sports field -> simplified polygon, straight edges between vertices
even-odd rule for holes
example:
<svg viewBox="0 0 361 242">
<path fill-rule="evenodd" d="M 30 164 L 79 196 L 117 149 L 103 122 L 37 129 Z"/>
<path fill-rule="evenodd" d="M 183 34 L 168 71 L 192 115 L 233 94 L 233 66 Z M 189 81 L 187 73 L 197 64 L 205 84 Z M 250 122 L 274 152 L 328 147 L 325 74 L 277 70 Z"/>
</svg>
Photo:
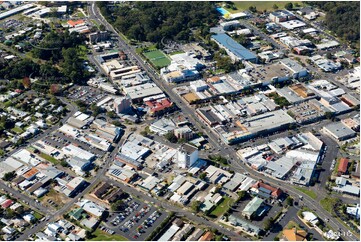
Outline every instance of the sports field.
<svg viewBox="0 0 361 242">
<path fill-rule="evenodd" d="M 226 8 L 225 9 L 230 12 L 233 13 L 241 11 L 248 10 L 250 6 L 254 6 L 256 7 L 258 11 L 265 11 L 263 10 L 273 11 L 273 5 L 277 5 L 279 9 L 283 9 L 285 4 L 289 3 L 287 2 L 292 2 L 294 6 L 296 3 L 302 6 L 302 1 L 233 1 L 234 5 L 236 6 L 237 10 L 234 10 Z"/>
<path fill-rule="evenodd" d="M 149 50 L 151 51 L 147 51 L 143 52 L 143 54 L 153 65 L 153 66 L 161 68 L 164 67 L 168 66 L 171 62 L 170 60 L 162 51 L 158 50 Z"/>
</svg>

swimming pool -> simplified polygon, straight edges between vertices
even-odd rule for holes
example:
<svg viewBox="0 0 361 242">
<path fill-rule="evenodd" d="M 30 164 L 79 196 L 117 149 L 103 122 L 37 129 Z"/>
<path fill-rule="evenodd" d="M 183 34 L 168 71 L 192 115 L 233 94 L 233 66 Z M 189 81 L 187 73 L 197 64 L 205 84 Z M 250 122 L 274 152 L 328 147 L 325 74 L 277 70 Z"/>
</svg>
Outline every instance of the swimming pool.
<svg viewBox="0 0 361 242">
<path fill-rule="evenodd" d="M 224 15 L 229 14 L 230 14 L 228 11 L 221 7 L 217 7 L 216 10 L 224 16 Z"/>
</svg>

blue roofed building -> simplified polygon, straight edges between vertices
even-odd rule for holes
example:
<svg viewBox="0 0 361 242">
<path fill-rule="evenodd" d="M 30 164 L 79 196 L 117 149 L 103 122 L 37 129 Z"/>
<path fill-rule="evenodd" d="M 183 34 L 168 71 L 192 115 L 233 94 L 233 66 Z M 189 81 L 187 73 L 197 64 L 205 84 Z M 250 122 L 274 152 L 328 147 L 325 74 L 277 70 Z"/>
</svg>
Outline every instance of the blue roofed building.
<svg viewBox="0 0 361 242">
<path fill-rule="evenodd" d="M 227 34 L 221 33 L 220 34 L 212 35 L 211 38 L 213 40 L 222 48 L 226 50 L 227 54 L 230 56 L 233 61 L 240 61 L 244 60 L 249 61 L 255 63 L 257 62 L 257 56 L 253 53 L 237 42 L 229 36 Z"/>
</svg>

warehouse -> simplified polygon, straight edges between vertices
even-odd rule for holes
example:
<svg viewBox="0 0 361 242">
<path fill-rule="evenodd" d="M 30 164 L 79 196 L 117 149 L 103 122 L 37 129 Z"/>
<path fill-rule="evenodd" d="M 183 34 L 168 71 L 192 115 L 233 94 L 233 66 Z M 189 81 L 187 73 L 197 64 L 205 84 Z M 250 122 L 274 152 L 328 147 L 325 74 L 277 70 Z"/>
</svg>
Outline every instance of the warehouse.
<svg viewBox="0 0 361 242">
<path fill-rule="evenodd" d="M 225 49 L 228 55 L 230 56 L 233 61 L 240 61 L 244 60 L 249 61 L 255 63 L 257 62 L 257 56 L 240 44 L 238 43 L 229 36 L 226 34 L 219 34 L 215 35 L 210 36 L 221 48 Z"/>
<path fill-rule="evenodd" d="M 352 138 L 356 136 L 356 132 L 346 126 L 342 123 L 340 122 L 336 122 L 338 123 L 332 123 L 323 127 L 323 131 L 334 139 L 338 141 L 343 141 Z"/>
</svg>

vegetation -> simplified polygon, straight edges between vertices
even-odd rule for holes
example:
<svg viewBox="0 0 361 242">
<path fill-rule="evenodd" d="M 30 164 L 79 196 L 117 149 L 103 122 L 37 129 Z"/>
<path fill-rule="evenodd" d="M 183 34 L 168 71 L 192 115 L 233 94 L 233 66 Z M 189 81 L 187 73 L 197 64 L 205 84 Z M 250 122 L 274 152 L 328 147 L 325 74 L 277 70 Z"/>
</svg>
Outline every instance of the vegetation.
<svg viewBox="0 0 361 242">
<path fill-rule="evenodd" d="M 228 160 L 220 155 L 209 155 L 208 157 L 211 161 L 225 165 L 229 164 L 228 163 Z"/>
<path fill-rule="evenodd" d="M 16 175 L 17 174 L 13 171 L 14 172 L 8 172 L 4 174 L 3 179 L 5 181 L 9 181 L 13 179 Z"/>
<path fill-rule="evenodd" d="M 92 234 L 90 239 L 87 240 L 92 241 L 128 241 L 128 239 L 118 234 L 111 235 L 100 230 L 100 229 L 96 229 Z"/>
<path fill-rule="evenodd" d="M 224 197 L 222 202 L 213 209 L 210 215 L 212 216 L 218 217 L 222 215 L 227 211 L 230 206 L 234 201 L 229 197 Z"/>
<path fill-rule="evenodd" d="M 334 214 L 334 212 L 337 206 L 337 205 L 342 201 L 338 198 L 327 197 L 321 200 L 320 201 L 320 205 L 327 211 L 332 214 Z"/>
<path fill-rule="evenodd" d="M 258 11 L 271 11 L 284 8 L 285 6 L 288 2 L 282 1 L 236 1 L 232 2 L 226 2 L 226 4 L 224 8 L 228 11 L 232 13 L 247 10 L 249 10 L 250 7 L 254 8 Z M 301 6 L 302 2 L 296 1 L 292 1 L 294 7 Z M 277 8 L 274 7 L 277 6 Z"/>
<path fill-rule="evenodd" d="M 282 108 L 282 107 L 286 107 L 290 105 L 289 101 L 284 97 L 279 96 L 277 93 L 274 93 L 269 95 L 271 96 L 269 97 L 273 98 L 274 102 Z"/>
<path fill-rule="evenodd" d="M 111 210 L 114 211 L 118 211 L 124 206 L 124 202 L 121 200 L 117 200 L 115 203 L 111 204 Z"/>
<path fill-rule="evenodd" d="M 197 200 L 193 200 L 195 201 L 192 201 L 191 206 L 192 211 L 196 213 L 200 211 L 200 208 L 201 202 Z"/>
<path fill-rule="evenodd" d="M 215 25 L 218 20 L 218 14 L 212 2 L 184 2 L 168 2 L 155 1 L 151 2 L 130 2 L 127 4 L 117 5 L 112 8 L 107 7 L 108 2 L 99 2 L 97 3 L 102 13 L 109 22 L 117 29 L 131 39 L 161 43 L 163 38 L 172 39 L 179 41 L 186 40 L 190 40 L 191 36 L 191 28 L 199 27 L 204 28 L 208 28 Z"/>
<path fill-rule="evenodd" d="M 165 137 L 165 138 L 172 143 L 177 143 L 178 139 L 177 138 L 174 134 L 173 132 L 169 132 L 163 136 Z"/>
<path fill-rule="evenodd" d="M 56 165 L 59 164 L 59 160 L 58 160 L 55 158 L 51 156 L 44 153 L 40 153 L 39 156 Z"/>
<path fill-rule="evenodd" d="M 339 37 L 352 44 L 352 46 L 358 49 L 360 48 L 360 2 L 344 1 L 338 1 L 316 2 L 311 1 L 306 3 L 317 7 L 326 12 L 326 14 L 324 22 L 327 28 L 337 35 Z"/>
<path fill-rule="evenodd" d="M 285 201 L 288 206 L 292 206 L 293 205 L 293 201 L 294 201 L 292 197 L 288 196 Z"/>
<path fill-rule="evenodd" d="M 317 197 L 317 195 L 314 191 L 306 189 L 307 188 L 296 187 L 294 188 L 300 191 L 313 199 L 316 199 Z"/>
</svg>

